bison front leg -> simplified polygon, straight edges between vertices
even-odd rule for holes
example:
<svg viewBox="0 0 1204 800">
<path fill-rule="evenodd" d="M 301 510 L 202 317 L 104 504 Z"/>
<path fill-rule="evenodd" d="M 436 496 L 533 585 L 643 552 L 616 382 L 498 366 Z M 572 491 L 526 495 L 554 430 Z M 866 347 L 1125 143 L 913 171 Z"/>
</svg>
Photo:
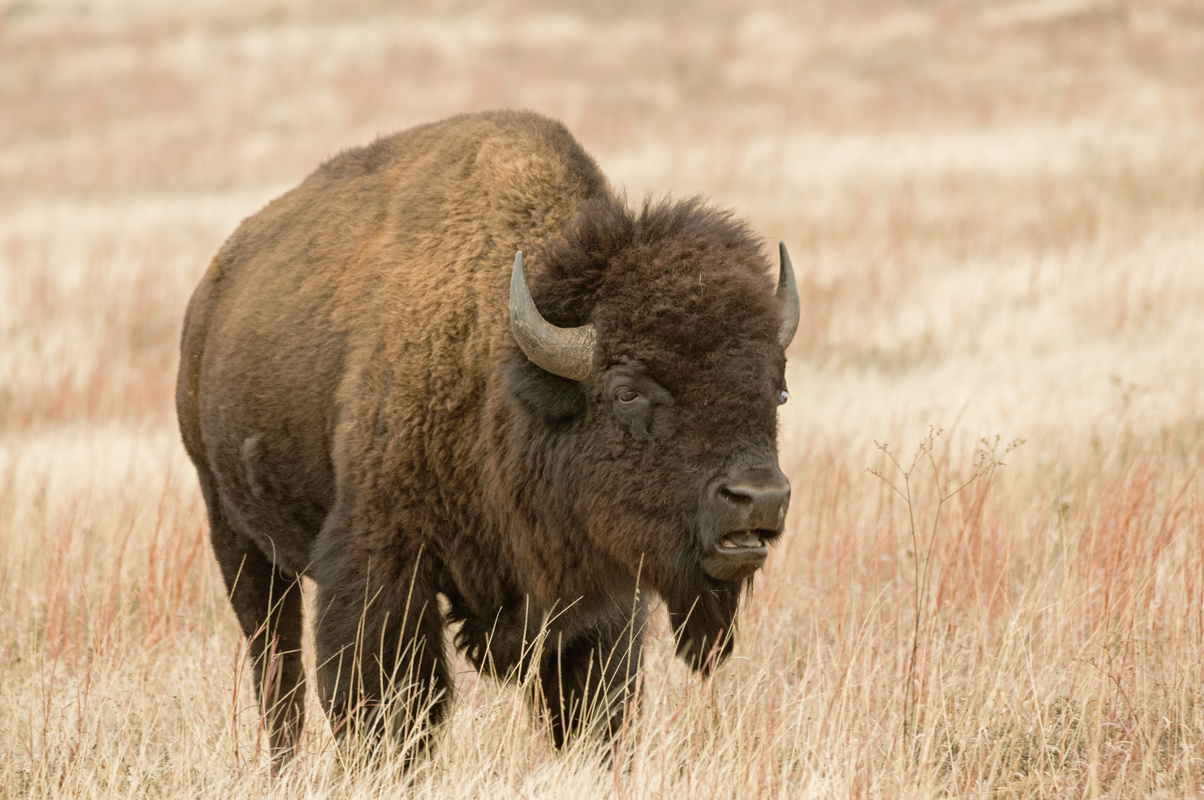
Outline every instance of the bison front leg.
<svg viewBox="0 0 1204 800">
<path fill-rule="evenodd" d="M 641 656 L 643 630 L 647 615 L 646 604 L 638 601 L 628 613 L 567 641 L 553 632 L 540 667 L 540 685 L 543 707 L 548 714 L 554 743 L 559 748 L 585 732 L 612 741 L 619 735 L 633 703 Z"/>
<path fill-rule="evenodd" d="M 318 582 L 315 635 L 319 693 L 337 737 L 366 739 L 371 749 L 384 744 L 412 752 L 426 744 L 430 727 L 442 720 L 449 702 L 452 687 L 443 650 L 443 620 L 432 581 L 418 557 L 407 562 L 392 556 L 365 558 L 326 554 L 314 579 Z"/>
</svg>

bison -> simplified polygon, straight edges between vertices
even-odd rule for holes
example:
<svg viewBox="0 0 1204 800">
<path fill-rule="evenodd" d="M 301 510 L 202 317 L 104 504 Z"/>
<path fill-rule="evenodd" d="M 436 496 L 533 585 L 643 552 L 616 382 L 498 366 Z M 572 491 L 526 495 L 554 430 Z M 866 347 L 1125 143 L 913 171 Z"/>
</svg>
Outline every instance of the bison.
<svg viewBox="0 0 1204 800">
<path fill-rule="evenodd" d="M 783 527 L 791 488 L 777 459 L 777 407 L 786 400 L 785 353 L 799 322 L 799 294 L 784 245 L 777 277 L 746 223 L 699 200 L 646 200 L 633 209 L 561 124 L 531 112 L 500 111 L 465 115 L 399 132 L 336 155 L 298 185 L 243 222 L 218 251 L 191 298 L 184 322 L 176 401 L 183 442 L 199 476 L 214 552 L 253 660 L 257 693 L 277 759 L 291 752 L 304 719 L 301 576 L 313 579 L 317 693 L 336 731 L 356 730 L 377 743 L 384 733 L 424 736 L 446 712 L 453 690 L 444 631 L 476 669 L 500 676 L 525 676 L 557 746 L 587 729 L 613 734 L 629 711 L 651 594 L 663 599 L 681 657 L 707 671 L 729 652 L 739 599 Z"/>
</svg>

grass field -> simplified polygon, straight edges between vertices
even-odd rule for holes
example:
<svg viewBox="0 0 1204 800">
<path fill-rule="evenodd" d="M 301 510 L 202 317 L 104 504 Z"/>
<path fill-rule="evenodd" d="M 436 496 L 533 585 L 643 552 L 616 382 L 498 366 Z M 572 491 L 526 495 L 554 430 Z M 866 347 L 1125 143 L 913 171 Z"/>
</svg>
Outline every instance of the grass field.
<svg viewBox="0 0 1204 800">
<path fill-rule="evenodd" d="M 627 797 L 1191 797 L 1204 793 L 1204 31 L 1204 8 L 1196 1 L 836 2 L 542 2 L 372 2 L 0 0 L 0 797 Z M 787 531 L 745 608 L 735 657 L 707 681 L 675 662 L 664 618 L 655 620 L 639 713 L 616 763 L 602 767 L 585 748 L 558 755 L 516 691 L 479 678 L 461 662 L 454 714 L 433 755 L 405 774 L 394 758 L 360 769 L 341 763 L 325 720 L 313 713 L 298 759 L 272 778 L 240 634 L 207 545 L 203 503 L 176 429 L 172 400 L 182 308 L 212 254 L 237 224 L 335 152 L 395 129 L 472 109 L 528 106 L 563 120 L 629 195 L 701 193 L 746 215 L 769 242 L 787 241 L 802 287 L 803 320 L 787 368 L 791 397 L 781 414 L 781 460 L 795 487 Z"/>
</svg>

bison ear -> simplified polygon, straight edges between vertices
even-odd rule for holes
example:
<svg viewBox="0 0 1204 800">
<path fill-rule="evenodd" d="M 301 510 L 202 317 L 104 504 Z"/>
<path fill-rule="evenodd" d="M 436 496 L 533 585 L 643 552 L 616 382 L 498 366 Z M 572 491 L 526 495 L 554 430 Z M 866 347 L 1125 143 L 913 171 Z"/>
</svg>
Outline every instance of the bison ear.
<svg viewBox="0 0 1204 800">
<path fill-rule="evenodd" d="M 503 370 L 503 375 L 507 394 L 517 400 L 530 415 L 551 424 L 561 424 L 581 416 L 586 408 L 586 397 L 582 385 L 577 381 L 555 375 L 535 365 L 520 352 L 516 352 L 508 360 Z"/>
</svg>

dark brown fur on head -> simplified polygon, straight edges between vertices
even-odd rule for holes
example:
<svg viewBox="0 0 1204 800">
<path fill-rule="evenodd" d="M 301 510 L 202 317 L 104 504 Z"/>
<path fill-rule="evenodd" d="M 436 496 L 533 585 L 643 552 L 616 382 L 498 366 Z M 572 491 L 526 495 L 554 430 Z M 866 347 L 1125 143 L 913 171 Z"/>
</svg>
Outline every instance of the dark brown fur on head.
<svg viewBox="0 0 1204 800">
<path fill-rule="evenodd" d="M 780 318 L 768 265 L 748 227 L 727 212 L 707 207 L 701 200 L 647 202 L 635 213 L 619 199 L 607 197 L 587 202 L 564 238 L 548 251 L 545 268 L 533 291 L 548 320 L 564 328 L 592 321 L 600 330 L 595 376 L 583 385 L 547 374 L 515 352 L 506 367 L 511 390 L 529 414 L 550 429 L 540 449 L 562 450 L 566 469 L 550 477 L 564 495 L 576 497 L 575 510 L 590 538 L 665 598 L 679 639 L 679 652 L 696 666 L 718 645 L 720 657 L 731 650 L 734 615 L 744 583 L 710 579 L 702 570 L 705 514 L 701 504 L 706 482 L 723 469 L 741 462 L 776 461 L 776 398 L 784 386 L 784 356 L 774 340 Z M 615 366 L 638 370 L 665 390 L 651 408 L 649 429 L 633 429 L 614 417 L 606 393 L 606 375 Z"/>
</svg>

